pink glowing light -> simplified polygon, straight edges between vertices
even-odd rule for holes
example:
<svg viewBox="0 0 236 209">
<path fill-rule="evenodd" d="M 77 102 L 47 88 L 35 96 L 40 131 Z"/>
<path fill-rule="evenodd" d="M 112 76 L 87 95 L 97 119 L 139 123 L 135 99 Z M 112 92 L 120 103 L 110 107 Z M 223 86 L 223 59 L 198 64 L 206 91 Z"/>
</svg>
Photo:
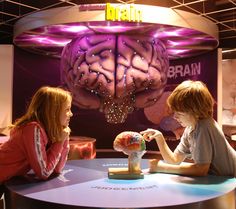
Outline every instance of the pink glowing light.
<svg viewBox="0 0 236 209">
<path fill-rule="evenodd" d="M 62 26 L 62 27 L 61 31 L 66 32 L 79 33 L 83 32 L 87 32 L 89 30 L 88 27 L 80 25 L 70 25 L 68 26 Z"/>
<path fill-rule="evenodd" d="M 169 59 L 176 59 L 188 57 L 204 52 L 215 49 L 218 45 L 218 41 L 216 35 L 215 28 L 212 23 L 208 22 L 202 17 L 197 17 L 190 13 L 184 13 L 168 10 L 163 11 L 163 7 L 154 7 L 145 5 L 142 9 L 145 17 L 153 16 L 153 20 L 140 22 L 116 21 L 106 21 L 104 12 L 105 4 L 101 6 L 88 4 L 85 11 L 82 5 L 78 5 L 78 7 L 63 7 L 50 9 L 27 16 L 18 21 L 14 30 L 17 31 L 13 40 L 15 44 L 32 52 L 44 54 L 51 56 L 61 57 L 62 50 L 65 45 L 80 35 L 103 34 L 121 34 L 147 36 L 157 38 L 166 45 Z M 170 13 L 169 19 L 159 20 L 158 15 L 163 14 L 165 17 L 166 13 Z M 65 13 L 65 17 L 55 18 L 55 14 L 59 13 Z M 56 47 L 58 50 L 51 52 L 51 47 Z M 203 46 L 203 50 L 199 50 L 199 46 Z M 204 27 L 198 27 L 202 23 Z M 183 19 L 187 14 L 186 20 Z M 170 49 L 174 47 L 175 51 Z M 38 39 L 34 37 L 38 35 Z M 179 18 L 179 21 L 174 18 Z M 211 29 L 215 32 L 213 33 L 210 29 Z M 174 21 L 172 22 L 172 16 Z"/>
<path fill-rule="evenodd" d="M 103 23 L 94 22 L 89 22 L 85 24 L 79 23 L 75 24 L 62 24 L 58 25 L 48 26 L 41 27 L 36 29 L 31 32 L 27 31 L 18 36 L 14 40 L 15 44 L 24 47 L 24 46 L 28 48 L 32 45 L 34 47 L 33 50 L 39 46 L 44 46 L 44 51 L 48 53 L 47 47 L 51 47 L 53 45 L 57 47 L 62 47 L 58 51 L 57 57 L 60 57 L 63 47 L 73 39 L 78 36 L 82 34 L 91 34 L 100 33 L 115 34 L 119 33 L 124 34 L 134 34 L 147 35 L 156 38 L 160 39 L 166 46 L 167 50 L 169 54 L 169 59 L 173 59 L 186 57 L 191 56 L 199 52 L 200 51 L 195 51 L 192 55 L 192 52 L 195 47 L 204 46 L 208 45 L 212 50 L 218 42 L 216 40 L 207 35 L 194 30 L 176 27 L 172 26 L 158 25 L 154 27 L 153 24 L 141 24 L 143 23 L 135 24 L 130 24 L 125 22 L 119 23 L 108 22 L 110 23 L 102 22 Z M 172 46 L 173 48 L 179 47 L 180 49 L 171 50 Z"/>
</svg>

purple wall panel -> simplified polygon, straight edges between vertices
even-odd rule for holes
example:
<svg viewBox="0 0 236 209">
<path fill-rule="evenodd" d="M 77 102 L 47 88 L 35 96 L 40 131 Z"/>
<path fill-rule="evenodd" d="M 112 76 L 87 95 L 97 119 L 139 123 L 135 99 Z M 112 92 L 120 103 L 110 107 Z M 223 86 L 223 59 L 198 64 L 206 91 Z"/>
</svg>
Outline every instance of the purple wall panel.
<svg viewBox="0 0 236 209">
<path fill-rule="evenodd" d="M 14 62 L 13 85 L 13 120 L 14 120 L 24 114 L 27 105 L 31 97 L 38 88 L 44 85 L 56 86 L 60 85 L 60 64 L 58 59 L 48 57 L 30 53 L 15 46 L 14 51 Z"/>
</svg>

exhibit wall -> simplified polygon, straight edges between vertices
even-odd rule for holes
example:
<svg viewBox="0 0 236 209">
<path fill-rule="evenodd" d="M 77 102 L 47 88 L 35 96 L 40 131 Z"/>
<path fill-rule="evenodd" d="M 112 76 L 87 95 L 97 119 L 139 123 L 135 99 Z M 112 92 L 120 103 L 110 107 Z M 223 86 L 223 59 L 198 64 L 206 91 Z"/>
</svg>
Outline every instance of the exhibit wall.
<svg viewBox="0 0 236 209">
<path fill-rule="evenodd" d="M 234 71 L 235 71 L 236 65 L 236 59 L 233 59 L 229 60 L 224 60 L 222 63 L 222 125 L 224 132 L 228 138 L 233 140 L 233 141 L 236 141 L 236 75 Z M 234 142 L 234 146 L 235 146 L 235 142 Z"/>
<path fill-rule="evenodd" d="M 124 121 L 115 123 L 109 122 L 104 113 L 98 108 L 94 109 L 78 106 L 78 102 L 73 102 L 72 110 L 73 114 L 70 123 L 73 136 L 86 136 L 96 138 L 96 147 L 99 149 L 112 149 L 114 140 L 116 135 L 123 131 L 141 131 L 147 128 L 153 128 L 160 129 L 164 133 L 170 144 L 173 143 L 173 147 L 176 145 L 175 140 L 179 138 L 182 132 L 182 128 L 169 114 L 165 103 L 166 99 L 172 90 L 181 82 L 188 79 L 199 80 L 205 82 L 217 102 L 217 50 L 215 50 L 195 57 L 176 60 L 170 60 L 167 75 L 167 82 L 158 97 L 156 101 L 149 106 L 142 108 L 135 108 L 128 114 Z M 15 46 L 14 68 L 13 103 L 13 121 L 24 113 L 29 101 L 35 91 L 40 87 L 45 85 L 65 87 L 62 77 L 61 63 L 60 59 L 30 53 Z M 157 150 L 155 143 L 148 143 L 147 149 L 152 150 Z M 80 96 L 77 96 L 76 101 L 80 100 Z M 144 93 L 143 97 L 147 96 Z"/>
<path fill-rule="evenodd" d="M 13 66 L 14 52 L 13 45 L 0 45 L 0 96 L 0 135 L 4 135 L 8 134 L 8 130 L 6 128 L 12 121 L 12 102 L 13 82 L 12 84 L 13 76 Z"/>
</svg>

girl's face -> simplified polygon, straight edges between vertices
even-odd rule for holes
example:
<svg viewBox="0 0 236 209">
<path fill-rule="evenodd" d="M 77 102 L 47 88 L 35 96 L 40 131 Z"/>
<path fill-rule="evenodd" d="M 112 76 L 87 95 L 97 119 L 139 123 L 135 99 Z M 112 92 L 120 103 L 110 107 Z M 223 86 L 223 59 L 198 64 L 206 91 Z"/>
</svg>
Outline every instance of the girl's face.
<svg viewBox="0 0 236 209">
<path fill-rule="evenodd" d="M 174 116 L 174 119 L 178 121 L 181 125 L 181 126 L 185 127 L 190 126 L 194 128 L 196 124 L 197 121 L 195 117 L 191 114 L 184 112 L 175 112 L 173 118 Z"/>
<path fill-rule="evenodd" d="M 60 115 L 60 122 L 63 127 L 68 127 L 69 125 L 70 119 L 73 115 L 71 111 L 71 100 L 68 99 L 62 106 L 62 109 Z"/>
</svg>

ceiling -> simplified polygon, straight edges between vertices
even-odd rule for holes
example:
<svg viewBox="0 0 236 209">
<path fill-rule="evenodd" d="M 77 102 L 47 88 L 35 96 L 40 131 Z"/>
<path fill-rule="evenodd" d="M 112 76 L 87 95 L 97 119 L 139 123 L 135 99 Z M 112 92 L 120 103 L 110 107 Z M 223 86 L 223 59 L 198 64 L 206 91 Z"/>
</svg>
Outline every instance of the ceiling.
<svg viewBox="0 0 236 209">
<path fill-rule="evenodd" d="M 217 24 L 219 31 L 219 47 L 224 49 L 223 58 L 230 58 L 228 59 L 236 58 L 236 0 L 168 0 L 47 0 L 43 1 L 37 0 L 0 0 L 0 44 L 13 44 L 13 28 L 16 21 L 25 16 L 32 13 L 47 9 L 58 7 L 79 5 L 84 4 L 107 3 L 126 3 L 145 4 L 158 6 L 162 6 L 174 9 L 178 9 L 188 11 L 207 18 L 213 22 Z"/>
</svg>

